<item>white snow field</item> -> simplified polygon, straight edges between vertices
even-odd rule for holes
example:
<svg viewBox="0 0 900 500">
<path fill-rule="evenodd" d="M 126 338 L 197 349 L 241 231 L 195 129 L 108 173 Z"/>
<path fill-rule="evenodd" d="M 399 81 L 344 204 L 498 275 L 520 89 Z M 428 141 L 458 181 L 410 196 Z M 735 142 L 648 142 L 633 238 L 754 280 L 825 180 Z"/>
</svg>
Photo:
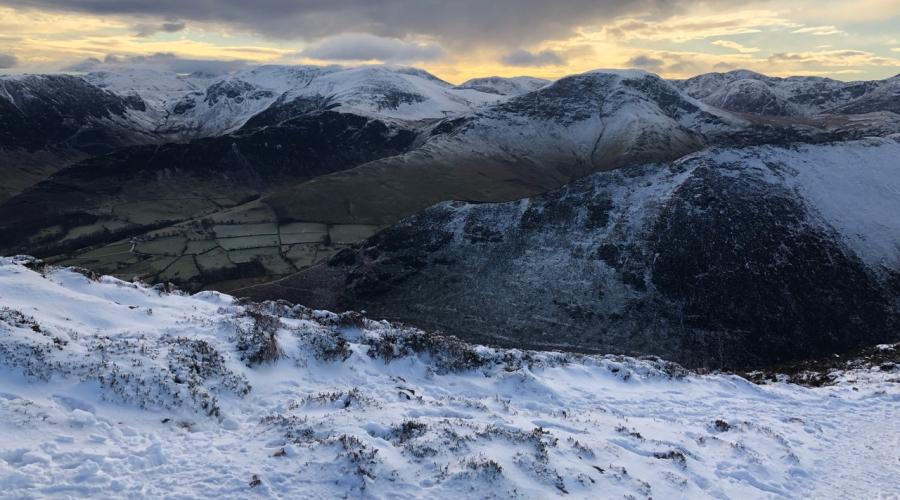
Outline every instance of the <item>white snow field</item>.
<svg viewBox="0 0 900 500">
<path fill-rule="evenodd" d="M 351 314 L 340 315 L 281 304 L 251 304 L 209 291 L 192 296 L 65 269 L 46 268 L 25 258 L 0 259 L 0 498 L 550 498 L 896 498 L 900 490 L 900 372 L 889 367 L 844 373 L 836 385 L 813 389 L 785 383 L 755 385 L 734 375 L 694 375 L 664 361 L 491 349 Z"/>
</svg>

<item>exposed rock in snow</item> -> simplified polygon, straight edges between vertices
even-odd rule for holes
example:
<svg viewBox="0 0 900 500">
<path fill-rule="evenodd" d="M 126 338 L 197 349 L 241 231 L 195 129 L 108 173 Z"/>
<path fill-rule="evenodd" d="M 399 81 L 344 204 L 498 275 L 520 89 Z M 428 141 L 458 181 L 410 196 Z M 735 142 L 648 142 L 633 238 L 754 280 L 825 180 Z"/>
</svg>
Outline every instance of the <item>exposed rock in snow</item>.
<svg viewBox="0 0 900 500">
<path fill-rule="evenodd" d="M 713 146 L 740 146 L 856 139 L 900 132 L 900 115 L 887 111 L 834 115 L 804 115 L 840 102 L 857 103 L 854 112 L 891 108 L 889 81 L 848 84 L 820 79 L 774 79 L 747 72 L 710 75 L 695 81 L 672 83 L 646 72 L 634 70 L 597 70 L 550 83 L 526 78 L 478 80 L 456 87 L 418 69 L 375 66 L 355 68 L 303 66 L 261 66 L 222 75 L 161 73 L 147 68 L 122 68 L 83 76 L 3 77 L 0 110 L 13 118 L 0 123 L 0 134 L 13 148 L 0 148 L 0 176 L 11 180 L 0 185 L 0 200 L 19 195 L 0 207 L 0 253 L 31 253 L 130 277 L 178 280 L 182 286 L 199 288 L 225 281 L 279 278 L 326 258 L 335 248 L 290 247 L 273 240 L 271 232 L 244 241 L 255 246 L 217 250 L 207 273 L 193 257 L 220 246 L 216 234 L 192 229 L 214 213 L 227 221 L 251 219 L 259 225 L 293 223 L 347 227 L 340 244 L 356 243 L 376 230 L 442 201 L 502 202 L 543 193 L 598 171 L 673 159 Z M 161 253 L 133 254 L 125 237 L 153 241 L 170 238 Z M 37 81 L 26 94 L 8 89 Z M 694 94 L 710 102 L 742 112 L 727 111 L 694 98 Z M 760 109 L 766 116 L 745 113 Z"/>
<path fill-rule="evenodd" d="M 119 497 L 152 496 L 243 498 L 256 494 L 283 497 L 511 497 L 750 498 L 801 497 L 834 498 L 891 496 L 900 492 L 900 468 L 892 442 L 898 437 L 900 389 L 897 367 L 865 368 L 866 377 L 828 387 L 806 388 L 777 382 L 759 387 L 732 375 L 692 375 L 665 361 L 491 349 L 351 314 L 339 315 L 273 303 L 251 304 L 208 291 L 194 296 L 37 265 L 21 258 L 0 260 L 0 488 L 6 497 L 67 496 Z"/>
<path fill-rule="evenodd" d="M 336 223 L 389 224 L 438 202 L 456 199 L 476 201 L 506 201 L 545 192 L 593 172 L 662 159 L 673 159 L 702 148 L 707 142 L 780 141 L 796 133 L 788 127 L 763 130 L 746 121 L 692 99 L 658 76 L 636 71 L 602 71 L 567 77 L 540 89 L 482 109 L 473 115 L 445 120 L 433 127 L 425 143 L 407 153 L 366 164 L 345 173 L 329 176 L 276 193 L 266 200 L 282 218 Z"/>
<path fill-rule="evenodd" d="M 728 82 L 711 94 L 702 100 L 707 103 L 723 109 L 738 112 L 782 116 L 790 116 L 800 114 L 799 108 L 762 81 L 754 79 L 742 79 Z"/>
<path fill-rule="evenodd" d="M 671 162 L 595 174 L 553 193 L 503 204 L 443 203 L 403 221 L 327 263 L 271 284 L 249 287 L 238 293 L 258 298 L 279 297 L 319 307 L 365 310 L 375 316 L 436 328 L 479 341 L 636 354 L 655 354 L 696 366 L 752 366 L 842 351 L 856 345 L 897 339 L 900 262 L 900 144 L 891 138 L 842 143 L 707 150 Z"/>
<path fill-rule="evenodd" d="M 509 78 L 501 77 L 488 77 L 471 79 L 456 87 L 459 89 L 471 89 L 487 93 L 496 94 L 500 96 L 516 96 L 537 90 L 551 83 L 552 81 L 538 78 L 522 76 Z"/>
<path fill-rule="evenodd" d="M 93 153 L 102 153 L 118 146 L 150 141 L 141 126 L 128 122 L 127 115 L 142 105 L 139 101 L 114 94 L 92 85 L 81 78 L 67 75 L 22 75 L 14 77 L 0 77 L 0 144 L 4 149 L 21 148 L 29 151 L 65 146 Z"/>
<path fill-rule="evenodd" d="M 184 75 L 140 67 L 124 67 L 77 76 L 66 75 L 0 76 L 0 114 L 47 122 L 44 127 L 0 125 L 0 138 L 7 147 L 19 144 L 3 137 L 13 132 L 26 135 L 31 141 L 68 138 L 77 132 L 107 147 L 123 144 L 92 132 L 105 123 L 102 133 L 123 136 L 133 142 L 182 141 L 225 134 L 238 129 L 263 111 L 295 107 L 300 103 L 312 100 L 328 104 L 329 109 L 380 119 L 408 121 L 431 120 L 470 113 L 483 104 L 496 102 L 503 97 L 471 88 L 456 88 L 422 70 L 381 66 L 346 68 L 335 66 L 270 66 L 256 67 L 223 75 L 199 74 Z M 51 133 L 66 126 L 65 137 L 57 138 Z M 57 120 L 61 116 L 70 116 L 68 120 Z"/>
<path fill-rule="evenodd" d="M 737 70 L 725 73 L 710 73 L 701 75 L 676 83 L 688 94 L 707 103 L 733 111 L 760 114 L 783 115 L 812 114 L 829 112 L 864 113 L 875 111 L 897 111 L 884 108 L 885 102 L 877 104 L 868 97 L 870 93 L 878 94 L 880 88 L 891 85 L 891 80 L 875 81 L 843 82 L 821 77 L 796 77 L 782 78 L 772 77 L 745 70 Z"/>
<path fill-rule="evenodd" d="M 236 72 L 220 77 L 159 73 L 152 70 L 140 69 L 87 74 L 84 79 L 117 94 L 141 99 L 148 105 L 143 120 L 155 124 L 156 133 L 173 138 L 215 136 L 235 130 L 263 111 L 275 112 L 279 108 L 288 108 L 312 100 L 323 103 L 330 109 L 382 119 L 412 120 L 435 119 L 472 112 L 479 104 L 496 101 L 497 96 L 471 89 L 457 89 L 422 70 L 376 66 L 354 68 L 306 66 L 283 66 L 269 65 Z"/>
<path fill-rule="evenodd" d="M 896 114 L 900 114 L 900 74 L 884 81 L 877 88 L 861 97 L 833 110 L 836 112 L 856 114 L 876 112 L 891 112 Z"/>
<path fill-rule="evenodd" d="M 436 203 L 453 199 L 477 202 L 507 201 L 545 192 L 593 172 L 674 159 L 710 146 L 786 145 L 797 142 L 816 143 L 900 132 L 900 117 L 890 113 L 834 117 L 769 117 L 744 115 L 725 111 L 694 99 L 658 76 L 638 70 L 600 70 L 563 78 L 540 89 L 481 109 L 473 114 L 445 120 L 433 126 L 427 140 L 403 155 L 389 157 L 278 192 L 263 200 L 285 219 L 347 224 L 390 224 Z"/>
</svg>

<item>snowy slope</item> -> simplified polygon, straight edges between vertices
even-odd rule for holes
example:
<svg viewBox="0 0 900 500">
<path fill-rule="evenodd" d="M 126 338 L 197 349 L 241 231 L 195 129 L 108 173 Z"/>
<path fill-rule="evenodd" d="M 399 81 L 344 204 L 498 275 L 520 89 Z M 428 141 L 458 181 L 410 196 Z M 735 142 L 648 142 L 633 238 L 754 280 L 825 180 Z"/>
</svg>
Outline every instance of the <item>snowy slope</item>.
<svg viewBox="0 0 900 500">
<path fill-rule="evenodd" d="M 780 116 L 790 116 L 802 114 L 799 107 L 790 101 L 785 93 L 771 87 L 760 80 L 747 78 L 729 82 L 702 99 L 707 103 L 723 109 L 740 112 Z"/>
<path fill-rule="evenodd" d="M 875 89 L 856 99 L 844 105 L 833 110 L 834 112 L 847 113 L 867 113 L 881 111 L 887 111 L 900 114 L 900 74 L 891 78 L 881 81 L 879 86 Z"/>
<path fill-rule="evenodd" d="M 593 352 L 660 355 L 692 366 L 719 367 L 759 366 L 842 351 L 867 344 L 900 340 L 897 332 L 900 265 L 900 143 L 890 137 L 813 145 L 711 148 L 671 161 L 596 173 L 540 196 L 496 204 L 451 202 L 439 204 L 403 220 L 328 262 L 268 285 L 253 286 L 241 291 L 258 299 L 281 298 L 325 309 L 365 310 L 373 315 L 446 331 L 473 340 L 547 348 L 587 349 Z"/>
<path fill-rule="evenodd" d="M 25 264 L 23 258 L 0 260 L 0 459 L 0 488 L 3 497 L 109 497 L 330 498 L 344 496 L 387 497 L 576 498 L 618 497 L 641 498 L 857 498 L 900 495 L 900 473 L 894 443 L 900 433 L 900 386 L 890 369 L 845 374 L 840 385 L 812 389 L 781 383 L 757 386 L 732 375 L 695 376 L 665 362 L 490 349 L 379 322 L 276 304 L 257 305 L 209 292 L 191 296 L 138 286 L 109 278 L 94 279 L 72 271 Z"/>
<path fill-rule="evenodd" d="M 876 81 L 843 82 L 826 78 L 805 76 L 784 78 L 772 77 L 746 70 L 736 70 L 724 73 L 708 73 L 674 83 L 691 96 L 709 104 L 733 111 L 752 113 L 789 116 L 833 112 L 844 112 L 842 108 L 861 99 L 866 100 L 866 95 L 891 82 L 890 80 Z M 857 113 L 886 110 L 873 105 L 865 106 L 866 110 L 846 111 Z"/>
<path fill-rule="evenodd" d="M 495 96 L 472 89 L 457 89 L 425 72 L 380 66 L 356 67 L 329 74 L 315 80 L 306 88 L 294 89 L 286 95 L 288 99 L 299 97 L 328 96 L 339 105 L 338 110 L 372 116 L 410 120 L 435 119 L 472 112 L 478 105 L 497 100 Z"/>
<path fill-rule="evenodd" d="M 134 67 L 122 67 L 114 70 L 93 72 L 83 75 L 84 80 L 98 87 L 120 95 L 134 95 L 139 97 L 148 105 L 154 108 L 165 109 L 188 93 L 193 92 L 202 92 L 216 77 L 209 75 L 185 75 L 146 68 Z"/>
<path fill-rule="evenodd" d="M 523 94 L 537 90 L 551 83 L 550 80 L 525 76 L 518 77 L 487 77 L 471 79 L 456 87 L 458 89 L 473 89 L 482 92 L 496 94 L 499 96 L 514 96 Z"/>
<path fill-rule="evenodd" d="M 436 203 L 449 200 L 506 201 L 545 192 L 592 173 L 650 161 L 674 159 L 721 140 L 731 142 L 748 136 L 755 141 L 778 140 L 764 134 L 751 134 L 751 123 L 695 100 L 656 75 L 640 71 L 602 70 L 566 77 L 536 91 L 509 98 L 503 102 L 479 109 L 473 114 L 445 120 L 434 126 L 423 145 L 402 155 L 385 158 L 276 193 L 264 200 L 282 217 L 331 223 L 391 224 Z"/>
<path fill-rule="evenodd" d="M 0 149 L 23 148 L 31 152 L 39 149 L 70 148 L 96 153 L 125 145 L 145 143 L 153 140 L 144 124 L 134 122 L 128 118 L 140 104 L 127 96 L 118 95 L 93 85 L 79 77 L 67 75 L 24 75 L 6 76 L 0 75 Z"/>
<path fill-rule="evenodd" d="M 585 163 L 597 169 L 607 169 L 630 161 L 635 157 L 679 156 L 685 152 L 697 149 L 711 136 L 726 130 L 735 130 L 746 123 L 729 114 L 705 105 L 679 92 L 675 87 L 653 74 L 636 70 L 598 70 L 565 78 L 529 93 L 514 97 L 479 114 L 475 122 L 453 137 L 453 141 L 463 141 L 469 146 L 484 143 L 483 149 L 494 148 L 539 162 L 557 157 L 563 161 Z"/>
<path fill-rule="evenodd" d="M 792 148 L 763 147 L 745 150 L 719 151 L 715 161 L 725 164 L 743 164 L 748 171 L 756 170 L 767 176 L 774 175 L 773 182 L 784 184 L 795 191 L 813 214 L 813 219 L 826 227 L 836 230 L 844 244 L 875 273 L 887 271 L 900 272 L 900 217 L 896 216 L 900 208 L 900 164 L 897 159 L 900 154 L 900 134 L 883 138 L 871 138 L 867 140 L 823 145 L 798 145 Z"/>
<path fill-rule="evenodd" d="M 141 68 L 127 68 L 114 72 L 98 72 L 85 75 L 87 81 L 122 96 L 139 96 L 146 105 L 146 110 L 135 114 L 135 120 L 146 122 L 160 134 L 184 138 L 221 135 L 241 127 L 252 117 L 269 108 L 289 106 L 297 101 L 315 100 L 327 103 L 330 109 L 383 119 L 413 120 L 434 119 L 468 113 L 483 104 L 497 101 L 497 95 L 476 90 L 455 88 L 424 71 L 409 68 L 385 66 L 368 66 L 359 68 L 265 65 L 216 77 L 209 75 L 182 75 Z"/>
</svg>

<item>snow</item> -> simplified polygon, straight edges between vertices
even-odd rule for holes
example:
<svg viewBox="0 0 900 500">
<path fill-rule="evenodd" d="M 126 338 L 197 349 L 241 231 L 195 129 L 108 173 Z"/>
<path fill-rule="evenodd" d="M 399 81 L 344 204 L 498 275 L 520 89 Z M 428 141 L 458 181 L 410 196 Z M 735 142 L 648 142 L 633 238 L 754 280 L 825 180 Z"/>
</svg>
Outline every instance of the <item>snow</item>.
<svg viewBox="0 0 900 500">
<path fill-rule="evenodd" d="M 379 66 L 369 66 L 358 68 L 352 68 L 329 74 L 315 80 L 307 87 L 300 89 L 292 89 L 288 97 L 307 97 L 315 95 L 332 96 L 339 104 L 342 111 L 359 113 L 368 116 L 381 116 L 391 118 L 411 120 L 436 119 L 471 112 L 477 105 L 497 101 L 496 96 L 469 89 L 454 89 L 443 82 L 425 77 L 421 75 Z M 397 108 L 378 103 L 381 97 L 401 92 L 416 99 L 410 102 L 402 102 Z"/>
<path fill-rule="evenodd" d="M 629 69 L 604 68 L 593 69 L 582 74 L 604 74 L 613 75 L 625 79 L 640 79 L 648 77 L 659 77 L 653 73 L 644 70 L 631 68 Z"/>
<path fill-rule="evenodd" d="M 865 262 L 888 269 L 900 269 L 900 218 L 897 211 L 900 192 L 900 143 L 890 139 L 869 139 L 867 148 L 855 151 L 837 144 L 825 148 L 811 149 L 823 153 L 818 155 L 806 155 L 807 147 L 802 147 L 790 161 L 797 171 L 797 185 L 804 197 L 809 200 L 842 236 Z"/>
<path fill-rule="evenodd" d="M 900 434 L 900 391 L 895 374 L 873 370 L 832 387 L 808 388 L 782 383 L 758 386 L 732 375 L 693 375 L 662 361 L 494 349 L 470 345 L 388 323 L 276 304 L 250 304 L 210 291 L 191 296 L 107 278 L 92 279 L 72 270 L 39 267 L 22 258 L 0 259 L 0 458 L 0 497 L 97 497 L 239 498 L 426 497 L 500 497 L 771 498 L 775 497 L 856 498 L 900 495 L 900 472 L 894 444 Z M 279 354 L 276 361 L 248 361 L 270 332 L 276 336 Z"/>
<path fill-rule="evenodd" d="M 482 108 L 463 126 L 449 134 L 434 134 L 420 147 L 404 155 L 400 161 L 419 162 L 434 169 L 436 159 L 449 163 L 471 163 L 474 156 L 485 162 L 499 159 L 518 168 L 539 171 L 560 170 L 558 184 L 549 184 L 546 189 L 555 188 L 569 179 L 635 162 L 674 158 L 703 147 L 706 135 L 713 137 L 727 135 L 746 126 L 746 122 L 729 113 L 721 111 L 680 93 L 678 89 L 655 75 L 639 70 L 598 70 L 562 79 L 533 92 L 511 97 L 503 103 Z"/>
<path fill-rule="evenodd" d="M 844 82 L 822 77 L 808 76 L 796 76 L 785 78 L 772 77 L 746 70 L 736 70 L 723 73 L 707 73 L 685 80 L 675 82 L 680 88 L 693 97 L 717 106 L 727 106 L 732 99 L 740 102 L 763 98 L 759 103 L 772 99 L 763 109 L 743 109 L 742 111 L 764 114 L 769 114 L 777 110 L 781 112 L 774 114 L 810 114 L 834 112 L 841 113 L 841 108 L 849 104 L 869 99 L 890 87 L 891 79 L 872 81 L 860 81 Z"/>
<path fill-rule="evenodd" d="M 797 192 L 801 199 L 824 227 L 837 232 L 847 247 L 876 272 L 900 268 L 900 219 L 897 215 L 900 201 L 900 136 L 892 136 L 884 138 L 870 138 L 864 140 L 815 145 L 797 145 L 791 148 L 768 146 L 739 150 L 718 150 L 711 153 L 719 162 L 742 161 L 765 172 L 772 182 L 782 183 Z"/>
<path fill-rule="evenodd" d="M 498 102 L 503 97 L 473 89 L 455 88 L 422 70 L 387 66 L 368 66 L 352 68 L 337 66 L 305 66 L 263 65 L 223 75 L 184 75 L 141 67 L 89 73 L 83 76 L 87 81 L 121 96 L 139 96 L 147 106 L 146 112 L 131 111 L 131 119 L 158 133 L 176 138 L 213 136 L 231 132 L 241 127 L 252 117 L 274 105 L 288 104 L 297 99 L 324 98 L 335 104 L 338 111 L 354 113 L 386 120 L 431 120 L 468 113 L 486 104 Z"/>
<path fill-rule="evenodd" d="M 471 79 L 456 87 L 458 89 L 471 89 L 489 93 L 497 94 L 499 96 L 515 96 L 538 90 L 550 84 L 551 81 L 543 79 L 525 76 L 513 77 L 506 78 L 493 76 L 495 77 L 487 77 Z"/>
<path fill-rule="evenodd" d="M 135 94 L 139 96 L 152 106 L 164 107 L 170 102 L 179 99 L 186 93 L 193 91 L 203 91 L 213 78 L 184 75 L 144 68 L 131 68 L 125 67 L 118 70 L 93 72 L 82 76 L 85 80 L 99 87 L 121 95 Z"/>
</svg>

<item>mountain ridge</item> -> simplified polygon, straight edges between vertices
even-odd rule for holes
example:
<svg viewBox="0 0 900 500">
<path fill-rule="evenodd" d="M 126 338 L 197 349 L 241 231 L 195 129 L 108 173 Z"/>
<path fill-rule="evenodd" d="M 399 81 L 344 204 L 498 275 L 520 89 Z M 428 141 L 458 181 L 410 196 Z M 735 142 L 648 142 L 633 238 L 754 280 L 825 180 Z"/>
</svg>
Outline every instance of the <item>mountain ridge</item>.
<svg viewBox="0 0 900 500">
<path fill-rule="evenodd" d="M 900 154 L 900 135 L 889 138 L 823 144 L 706 149 L 671 162 L 596 173 L 550 193 L 503 204 L 443 203 L 410 217 L 353 248 L 290 278 L 234 291 L 258 300 L 278 297 L 328 309 L 361 309 L 379 317 L 423 325 L 482 342 L 639 355 L 653 352 L 692 366 L 736 367 L 838 352 L 856 345 L 898 340 L 893 325 L 900 323 L 900 226 L 893 215 L 899 211 L 896 156 Z"/>
<path fill-rule="evenodd" d="M 92 73 L 98 92 L 127 107 L 122 115 L 147 131 L 148 144 L 120 147 L 109 143 L 110 154 L 68 153 L 58 165 L 69 168 L 55 175 L 51 163 L 44 169 L 33 169 L 36 159 L 7 164 L 23 193 L 0 205 L 0 233 L 5 234 L 3 251 L 37 253 L 54 261 L 90 267 L 127 278 L 170 280 L 193 289 L 211 286 L 229 290 L 287 275 L 310 266 L 404 218 L 444 201 L 503 202 L 539 195 L 597 171 L 672 160 L 707 148 L 840 141 L 900 133 L 900 115 L 887 110 L 861 114 L 771 116 L 721 109 L 685 93 L 683 82 L 673 82 L 640 70 L 597 70 L 547 83 L 525 79 L 535 89 L 522 93 L 521 79 L 490 79 L 480 82 L 519 89 L 505 95 L 454 86 L 418 69 L 390 67 L 364 68 L 264 66 L 221 75 L 204 74 L 149 76 L 145 71 Z M 840 83 L 819 78 L 784 79 L 807 94 L 821 87 L 829 99 Z M 889 90 L 866 101 L 872 110 L 891 105 Z M 175 141 L 168 133 L 199 118 L 206 128 L 185 125 L 185 136 Z M 735 80 L 768 77 L 736 72 Z M 218 120 L 200 119 L 208 112 L 223 114 Z M 14 150 L 0 153 L 16 159 L 23 154 Z M 883 81 L 870 84 L 874 88 L 892 88 Z M 169 112 L 174 122 L 158 121 Z"/>
</svg>

